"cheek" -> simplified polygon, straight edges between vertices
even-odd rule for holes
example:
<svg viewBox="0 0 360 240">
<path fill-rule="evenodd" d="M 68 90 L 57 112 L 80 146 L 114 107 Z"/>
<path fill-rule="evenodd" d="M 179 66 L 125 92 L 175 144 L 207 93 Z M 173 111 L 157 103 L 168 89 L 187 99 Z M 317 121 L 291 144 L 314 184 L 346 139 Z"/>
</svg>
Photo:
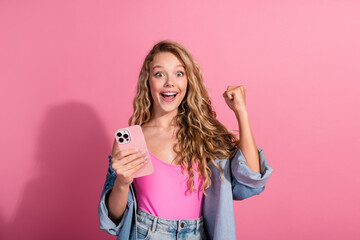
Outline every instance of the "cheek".
<svg viewBox="0 0 360 240">
<path fill-rule="evenodd" d="M 186 90 L 188 83 L 188 81 L 186 77 L 185 79 L 184 79 L 180 82 L 179 83 L 180 88 L 181 86 L 181 89 Z"/>
<path fill-rule="evenodd" d="M 160 88 L 161 90 L 161 83 L 159 81 L 155 81 L 158 79 L 153 80 L 155 79 L 150 79 L 149 83 L 150 89 L 152 89 L 154 91 L 159 91 Z"/>
<path fill-rule="evenodd" d="M 153 83 L 155 82 L 150 80 L 149 82 L 150 92 L 155 92 L 157 89 L 157 87 L 155 83 Z"/>
</svg>

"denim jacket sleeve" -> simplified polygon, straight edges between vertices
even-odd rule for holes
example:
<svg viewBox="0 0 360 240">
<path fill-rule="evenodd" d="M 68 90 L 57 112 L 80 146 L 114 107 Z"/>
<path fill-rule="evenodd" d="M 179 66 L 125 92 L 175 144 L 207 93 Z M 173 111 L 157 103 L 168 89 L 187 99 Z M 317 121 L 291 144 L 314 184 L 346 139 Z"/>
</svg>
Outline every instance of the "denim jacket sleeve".
<svg viewBox="0 0 360 240">
<path fill-rule="evenodd" d="M 110 192 L 113 187 L 116 178 L 116 174 L 113 168 L 112 167 L 112 156 L 109 156 L 109 166 L 105 182 L 98 207 L 98 213 L 100 229 L 110 234 L 114 235 L 118 235 L 120 231 L 124 224 L 126 218 L 129 211 L 129 201 L 131 201 L 131 196 L 129 192 L 129 196 L 128 203 L 127 205 L 121 220 L 119 224 L 117 226 L 108 216 L 108 210 L 105 203 L 105 199 L 108 193 L 110 193 Z"/>
<path fill-rule="evenodd" d="M 262 149 L 257 147 L 260 159 L 260 173 L 253 172 L 246 164 L 246 160 L 240 148 L 237 149 L 237 153 L 231 160 L 231 180 L 233 192 L 233 200 L 242 200 L 261 193 L 265 189 L 265 185 L 273 171 L 273 170 L 270 166 Z"/>
</svg>

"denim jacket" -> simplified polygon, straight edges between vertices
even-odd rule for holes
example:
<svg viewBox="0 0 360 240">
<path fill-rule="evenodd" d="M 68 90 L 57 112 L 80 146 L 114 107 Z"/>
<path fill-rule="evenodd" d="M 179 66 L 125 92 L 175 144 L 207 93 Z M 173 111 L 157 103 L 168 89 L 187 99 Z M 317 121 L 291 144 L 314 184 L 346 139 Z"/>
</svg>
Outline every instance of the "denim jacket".
<svg viewBox="0 0 360 240">
<path fill-rule="evenodd" d="M 223 182 L 221 179 L 221 172 L 212 162 L 209 166 L 212 172 L 211 181 L 211 186 L 206 191 L 208 196 L 203 196 L 203 201 L 202 212 L 204 219 L 206 233 L 209 239 L 219 240 L 221 239 L 232 240 L 236 240 L 235 219 L 234 215 L 233 200 L 242 200 L 261 193 L 265 188 L 266 183 L 273 171 L 268 163 L 263 150 L 257 147 L 260 158 L 260 173 L 253 172 L 246 164 L 246 160 L 240 148 L 238 148 L 235 156 L 230 159 L 215 159 L 216 163 L 220 165 L 224 171 Z M 117 226 L 108 216 L 108 210 L 105 204 L 105 197 L 112 188 L 117 175 L 112 167 L 111 155 L 110 157 L 109 166 L 104 186 L 98 207 L 98 212 L 100 229 L 112 235 L 118 235 L 117 240 L 137 240 L 137 234 L 136 228 L 137 224 L 136 214 L 137 204 L 135 196 L 133 184 L 130 185 L 129 190 L 127 205 L 119 224 Z"/>
</svg>

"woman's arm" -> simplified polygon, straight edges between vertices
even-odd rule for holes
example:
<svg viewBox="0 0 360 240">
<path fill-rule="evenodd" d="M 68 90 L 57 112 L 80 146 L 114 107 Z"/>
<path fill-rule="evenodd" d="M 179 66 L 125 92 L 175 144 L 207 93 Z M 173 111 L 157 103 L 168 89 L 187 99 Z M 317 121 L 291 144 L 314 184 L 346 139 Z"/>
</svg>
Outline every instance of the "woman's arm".
<svg viewBox="0 0 360 240">
<path fill-rule="evenodd" d="M 260 166 L 258 150 L 251 130 L 250 125 L 249 117 L 247 111 L 245 107 L 243 107 L 243 108 L 236 111 L 235 114 L 238 121 L 239 130 L 240 148 L 241 149 L 246 160 L 246 163 L 250 169 L 254 172 L 260 173 Z"/>
<path fill-rule="evenodd" d="M 225 100 L 230 109 L 234 112 L 238 121 L 239 131 L 240 148 L 246 160 L 246 163 L 253 172 L 260 173 L 260 167 L 259 156 L 256 144 L 250 127 L 250 123 L 248 113 L 246 109 L 246 96 L 245 98 L 246 87 L 242 85 L 238 86 L 228 86 L 227 90 L 222 94 Z"/>
<path fill-rule="evenodd" d="M 117 225 L 119 224 L 122 216 L 126 208 L 128 197 L 129 189 L 129 185 L 122 185 L 116 180 L 115 179 L 114 185 L 107 198 L 105 198 L 105 202 L 106 206 L 108 209 L 108 215 L 111 220 Z"/>
<path fill-rule="evenodd" d="M 108 194 L 105 199 L 105 203 L 108 210 L 108 215 L 111 220 L 117 225 L 120 221 L 123 214 L 125 210 L 127 203 L 129 187 L 129 184 L 122 184 L 119 182 L 119 178 L 116 178 L 112 189 Z M 116 140 L 114 140 L 113 145 L 112 152 L 112 156 L 113 156 L 117 155 L 119 151 Z M 112 159 L 113 161 L 116 159 Z"/>
<path fill-rule="evenodd" d="M 116 139 L 114 139 L 113 147 L 112 152 L 112 159 L 113 163 L 112 166 L 114 170 L 118 176 L 117 176 L 112 189 L 105 199 L 105 204 L 108 210 L 108 216 L 115 224 L 119 223 L 127 205 L 130 184 L 133 182 L 133 178 L 131 176 L 133 173 L 143 166 L 144 159 L 142 158 L 145 154 L 137 151 L 134 152 L 132 149 L 120 151 L 117 145 Z"/>
</svg>

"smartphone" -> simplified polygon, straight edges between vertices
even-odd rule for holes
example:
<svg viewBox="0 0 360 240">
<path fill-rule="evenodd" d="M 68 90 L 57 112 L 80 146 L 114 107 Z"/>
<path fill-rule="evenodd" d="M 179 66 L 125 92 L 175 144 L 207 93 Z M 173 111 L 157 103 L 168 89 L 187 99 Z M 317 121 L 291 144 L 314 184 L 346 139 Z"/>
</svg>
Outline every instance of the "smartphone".
<svg viewBox="0 0 360 240">
<path fill-rule="evenodd" d="M 141 127 L 138 125 L 134 125 L 124 128 L 123 128 L 116 130 L 115 135 L 116 142 L 117 142 L 120 150 L 131 149 L 135 149 L 136 147 L 140 151 L 144 150 L 145 151 L 147 156 L 148 156 L 147 161 L 147 163 L 132 175 L 132 178 L 135 178 L 144 176 L 149 175 L 153 173 L 153 167 L 149 153 L 147 148 L 146 143 Z"/>
</svg>

